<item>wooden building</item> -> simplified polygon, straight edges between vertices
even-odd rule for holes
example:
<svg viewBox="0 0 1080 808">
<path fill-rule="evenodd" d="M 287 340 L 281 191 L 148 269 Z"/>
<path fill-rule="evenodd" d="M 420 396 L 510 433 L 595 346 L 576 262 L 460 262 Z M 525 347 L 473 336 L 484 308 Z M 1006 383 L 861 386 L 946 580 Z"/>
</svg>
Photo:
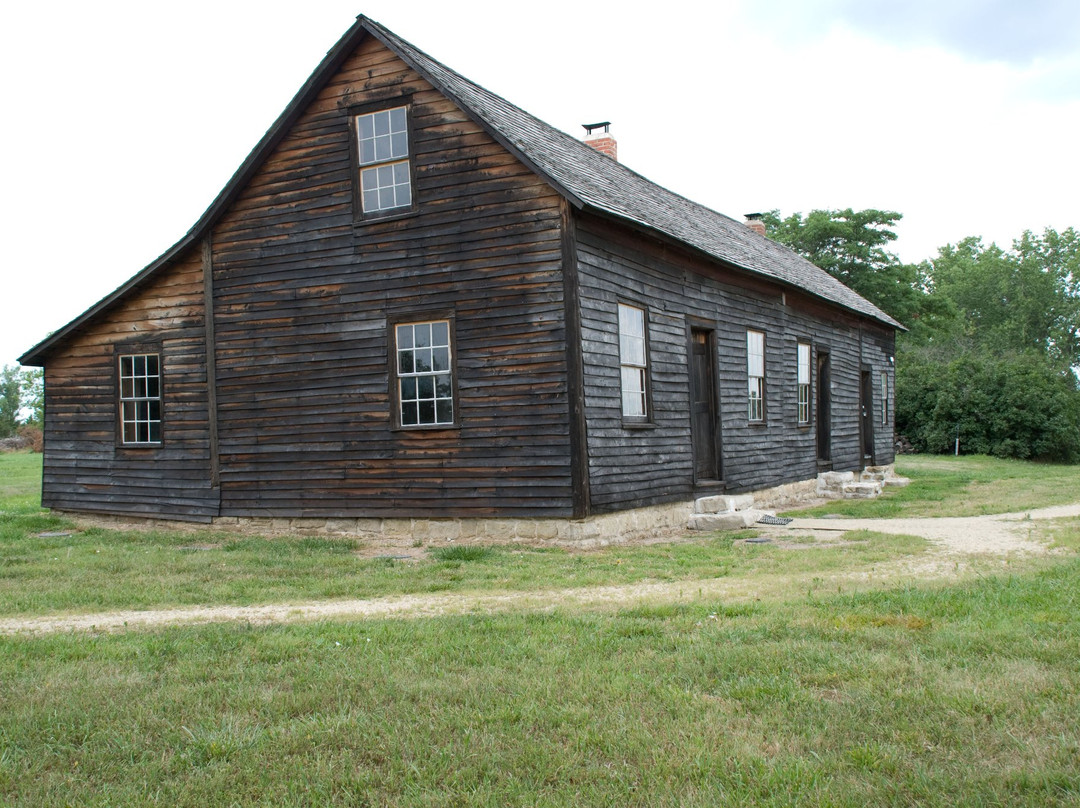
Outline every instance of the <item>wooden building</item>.
<svg viewBox="0 0 1080 808">
<path fill-rule="evenodd" d="M 19 359 L 46 369 L 44 505 L 61 510 L 210 521 L 217 517 L 582 517 L 813 478 L 820 472 L 892 463 L 894 320 L 816 267 L 748 226 L 668 192 L 617 162 L 607 136 L 593 146 L 560 132 L 449 69 L 371 20 L 360 17 L 324 60 L 194 227 L 154 263 Z"/>
</svg>

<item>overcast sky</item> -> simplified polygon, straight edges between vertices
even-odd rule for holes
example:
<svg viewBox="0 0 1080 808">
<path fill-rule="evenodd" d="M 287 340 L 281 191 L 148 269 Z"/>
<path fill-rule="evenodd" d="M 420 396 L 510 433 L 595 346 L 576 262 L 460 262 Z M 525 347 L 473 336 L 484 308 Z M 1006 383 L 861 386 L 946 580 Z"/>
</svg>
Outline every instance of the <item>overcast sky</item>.
<svg viewBox="0 0 1080 808">
<path fill-rule="evenodd" d="M 894 250 L 907 262 L 932 257 L 940 246 L 974 234 L 1007 247 L 1024 229 L 1080 227 L 1080 4 L 1073 0 L 779 0 L 595 4 L 557 0 L 529 4 L 411 0 L 186 0 L 182 3 L 38 0 L 6 4 L 0 15 L 0 74 L 4 103 L 4 192 L 0 196 L 3 278 L 0 294 L 0 364 L 13 363 L 17 356 L 121 284 L 183 236 L 356 15 L 363 12 L 458 71 L 561 129 L 581 136 L 580 123 L 611 119 L 622 162 L 663 185 L 730 216 L 778 208 L 784 214 L 821 208 L 882 208 L 903 213 Z"/>
</svg>

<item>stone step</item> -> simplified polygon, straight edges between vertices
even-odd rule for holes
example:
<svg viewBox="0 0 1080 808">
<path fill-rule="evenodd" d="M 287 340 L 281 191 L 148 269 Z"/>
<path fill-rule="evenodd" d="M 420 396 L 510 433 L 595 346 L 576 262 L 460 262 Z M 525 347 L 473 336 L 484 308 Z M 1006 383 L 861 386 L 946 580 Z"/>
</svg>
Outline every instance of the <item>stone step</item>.
<svg viewBox="0 0 1080 808">
<path fill-rule="evenodd" d="M 740 530 L 753 526 L 764 513 L 755 509 L 734 510 L 721 513 L 696 513 L 691 515 L 688 524 L 688 529 L 701 531 Z"/>
<path fill-rule="evenodd" d="M 910 484 L 911 480 L 908 478 L 897 476 L 891 476 L 884 479 L 883 484 L 889 487 L 904 487 Z"/>
<path fill-rule="evenodd" d="M 844 497 L 855 498 L 874 498 L 880 495 L 882 491 L 882 484 L 878 482 L 861 481 L 863 482 L 853 482 L 843 485 L 841 492 Z"/>
<path fill-rule="evenodd" d="M 754 507 L 754 495 L 744 494 L 746 495 L 717 495 L 699 498 L 694 502 L 694 513 L 699 514 L 714 514 L 744 510 Z"/>
</svg>

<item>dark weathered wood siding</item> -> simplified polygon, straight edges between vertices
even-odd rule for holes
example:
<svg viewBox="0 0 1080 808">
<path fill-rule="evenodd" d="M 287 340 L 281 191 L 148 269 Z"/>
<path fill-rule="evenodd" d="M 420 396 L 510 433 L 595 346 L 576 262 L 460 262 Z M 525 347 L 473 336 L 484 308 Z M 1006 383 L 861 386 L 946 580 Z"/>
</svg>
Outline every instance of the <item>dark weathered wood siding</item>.
<svg viewBox="0 0 1080 808">
<path fill-rule="evenodd" d="M 285 137 L 213 230 L 222 515 L 343 516 L 571 515 L 572 509 L 559 196 L 376 39 L 364 40 Z M 394 98 L 410 104 L 417 212 L 394 220 L 354 223 L 347 106 Z M 453 316 L 460 427 L 442 430 L 394 430 L 387 321 L 402 317 L 433 319 Z"/>
<path fill-rule="evenodd" d="M 73 335 L 49 356 L 45 371 L 46 410 L 43 505 L 56 509 L 205 520 L 217 514 L 218 492 L 211 485 L 201 268 L 197 254 L 160 274 L 151 287 L 136 292 Z M 160 346 L 164 400 L 164 441 L 160 448 L 129 448 L 118 445 L 116 355 L 128 346 Z"/>
<path fill-rule="evenodd" d="M 577 238 L 590 478 L 593 511 L 602 512 L 691 497 L 695 492 L 689 414 L 688 337 L 691 324 L 713 328 L 717 344 L 723 475 L 729 491 L 746 491 L 814 477 L 818 471 L 815 427 L 797 425 L 796 345 L 801 339 L 830 352 L 832 368 L 832 469 L 854 470 L 862 467 L 859 424 L 859 389 L 861 369 L 889 372 L 891 394 L 893 331 L 805 296 L 715 265 L 591 216 L 579 220 Z M 646 427 L 624 424 L 621 415 L 617 303 L 639 304 L 647 309 L 652 423 Z M 765 419 L 763 424 L 750 424 L 747 415 L 746 329 L 763 330 L 766 344 Z M 877 463 L 892 462 L 892 402 L 888 425 L 875 430 Z"/>
</svg>

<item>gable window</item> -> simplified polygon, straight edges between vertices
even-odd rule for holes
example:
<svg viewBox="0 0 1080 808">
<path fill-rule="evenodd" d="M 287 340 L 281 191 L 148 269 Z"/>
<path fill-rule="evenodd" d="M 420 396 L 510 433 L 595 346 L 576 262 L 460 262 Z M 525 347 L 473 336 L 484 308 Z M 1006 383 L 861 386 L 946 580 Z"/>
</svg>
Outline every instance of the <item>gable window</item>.
<svg viewBox="0 0 1080 808">
<path fill-rule="evenodd" d="M 119 355 L 119 413 L 121 432 L 121 443 L 127 445 L 149 445 L 161 443 L 162 421 L 161 371 L 159 354 L 147 354 Z"/>
<path fill-rule="evenodd" d="M 748 419 L 752 422 L 762 422 L 764 418 L 764 379 L 765 373 L 764 350 L 764 333 L 752 330 L 747 330 L 747 364 L 748 386 Z"/>
<path fill-rule="evenodd" d="M 397 324 L 394 328 L 395 335 L 397 388 L 399 411 L 399 422 L 402 427 L 452 425 L 454 417 L 450 324 L 447 319 L 438 321 Z"/>
<path fill-rule="evenodd" d="M 647 416 L 647 402 L 646 384 L 647 358 L 645 328 L 645 311 L 641 308 L 622 304 L 618 304 L 622 410 L 623 417 L 644 420 Z"/>
<path fill-rule="evenodd" d="M 360 195 L 363 213 L 370 215 L 410 207 L 412 202 L 411 172 L 409 158 L 409 143 L 406 107 L 398 107 L 355 116 L 360 176 Z"/>
<path fill-rule="evenodd" d="M 810 344 L 799 342 L 797 346 L 797 421 L 799 425 L 808 425 L 810 421 L 810 374 L 811 348 Z"/>
<path fill-rule="evenodd" d="M 883 370 L 880 374 L 880 422 L 883 426 L 888 424 L 888 392 L 889 388 L 888 381 L 888 373 Z"/>
</svg>

